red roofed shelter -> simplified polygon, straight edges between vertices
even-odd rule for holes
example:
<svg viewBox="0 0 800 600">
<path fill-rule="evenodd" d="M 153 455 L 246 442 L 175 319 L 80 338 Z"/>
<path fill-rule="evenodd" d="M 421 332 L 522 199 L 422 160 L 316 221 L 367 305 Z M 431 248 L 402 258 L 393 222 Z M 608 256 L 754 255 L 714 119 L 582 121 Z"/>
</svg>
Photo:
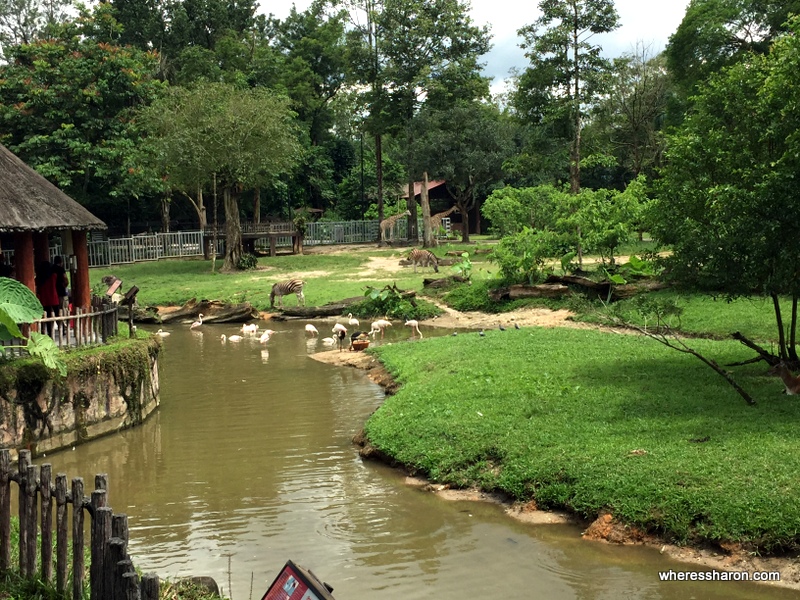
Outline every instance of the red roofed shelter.
<svg viewBox="0 0 800 600">
<path fill-rule="evenodd" d="M 26 164 L 4 146 L 0 144 L 0 238 L 6 246 L 10 240 L 14 251 L 15 277 L 35 293 L 35 266 L 43 261 L 49 261 L 50 234 L 60 234 L 64 252 L 74 270 L 71 283 L 73 307 L 89 310 L 91 301 L 89 275 L 87 231 L 108 229 L 106 224 Z"/>
</svg>

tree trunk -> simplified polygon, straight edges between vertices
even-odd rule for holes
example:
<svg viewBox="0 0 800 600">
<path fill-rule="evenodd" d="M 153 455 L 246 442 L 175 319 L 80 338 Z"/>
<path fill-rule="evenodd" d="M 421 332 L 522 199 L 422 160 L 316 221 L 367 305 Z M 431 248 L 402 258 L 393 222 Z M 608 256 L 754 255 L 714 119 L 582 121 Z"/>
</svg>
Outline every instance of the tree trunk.
<svg viewBox="0 0 800 600">
<path fill-rule="evenodd" d="M 410 177 L 408 183 L 408 190 L 407 209 L 410 214 L 407 219 L 407 240 L 415 246 L 418 240 L 417 225 L 417 215 L 415 194 L 413 177 Z"/>
<path fill-rule="evenodd" d="M 260 224 L 260 212 L 261 211 L 260 204 L 261 206 L 260 197 L 260 188 L 256 187 L 254 190 L 253 205 L 253 224 Z"/>
<path fill-rule="evenodd" d="M 781 312 L 778 294 L 772 293 L 770 295 L 773 301 L 774 308 L 779 336 L 779 354 L 782 360 L 786 360 L 788 357 L 786 349 L 786 341 Z"/>
<path fill-rule="evenodd" d="M 376 177 L 377 193 L 378 215 L 379 222 L 384 221 L 383 180 L 382 155 L 382 140 L 381 135 L 375 135 L 375 142 Z M 382 241 L 380 228 L 378 228 L 378 241 L 379 245 Z"/>
<path fill-rule="evenodd" d="M 242 252 L 242 242 L 240 218 L 239 214 L 238 195 L 232 188 L 225 186 L 223 193 L 223 200 L 226 222 L 225 257 L 223 268 L 224 271 L 232 271 L 237 269 Z"/>
<path fill-rule="evenodd" d="M 423 219 L 423 247 L 427 248 L 435 245 L 434 238 L 437 232 L 432 232 L 431 221 L 431 216 L 428 192 L 428 173 L 424 171 L 421 189 L 421 207 Z"/>
<path fill-rule="evenodd" d="M 170 229 L 170 199 L 168 195 L 164 195 L 161 199 L 161 220 L 162 224 L 161 229 L 163 233 L 169 233 Z"/>
<path fill-rule="evenodd" d="M 792 361 L 797 362 L 797 349 L 795 345 L 797 329 L 797 294 L 792 294 L 792 323 L 791 328 L 789 331 L 789 357 Z"/>
<path fill-rule="evenodd" d="M 465 202 L 457 201 L 456 202 L 457 207 L 462 216 L 462 243 L 470 243 L 469 232 L 469 211 Z"/>
</svg>

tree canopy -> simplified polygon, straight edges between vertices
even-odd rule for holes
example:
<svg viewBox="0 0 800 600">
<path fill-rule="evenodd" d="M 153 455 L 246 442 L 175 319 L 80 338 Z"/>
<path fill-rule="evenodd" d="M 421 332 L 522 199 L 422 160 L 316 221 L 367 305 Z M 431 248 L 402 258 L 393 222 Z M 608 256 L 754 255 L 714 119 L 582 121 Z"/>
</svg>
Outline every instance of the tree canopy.
<svg viewBox="0 0 800 600">
<path fill-rule="evenodd" d="M 659 198 L 652 206 L 652 229 L 661 241 L 670 245 L 675 253 L 669 261 L 673 276 L 732 296 L 756 293 L 771 295 L 775 301 L 780 294 L 790 295 L 796 304 L 800 291 L 800 228 L 800 193 L 795 180 L 800 164 L 800 89 L 796 84 L 796 74 L 800 65 L 800 19 L 791 20 L 790 32 L 776 39 L 769 54 L 750 54 L 746 60 L 724 69 L 703 85 L 694 100 L 694 108 L 680 129 L 669 138 L 668 162 L 659 185 Z M 779 305 L 775 302 L 776 317 L 782 342 L 781 353 L 786 354 Z M 792 352 L 796 317 L 791 324 Z"/>
</svg>

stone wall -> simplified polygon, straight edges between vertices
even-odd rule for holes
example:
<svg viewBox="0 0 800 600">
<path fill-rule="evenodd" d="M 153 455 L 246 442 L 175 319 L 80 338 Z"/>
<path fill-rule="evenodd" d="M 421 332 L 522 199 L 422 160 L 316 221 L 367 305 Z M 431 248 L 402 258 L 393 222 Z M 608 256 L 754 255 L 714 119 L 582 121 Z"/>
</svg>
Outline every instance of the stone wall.
<svg viewBox="0 0 800 600">
<path fill-rule="evenodd" d="M 36 360 L 15 361 L 0 365 L 0 447 L 12 450 L 30 449 L 34 456 L 69 447 L 142 423 L 159 405 L 158 354 L 162 345 L 156 340 L 130 340 L 106 348 L 76 351 L 67 355 L 68 371 L 67 379 L 59 379 Z"/>
</svg>

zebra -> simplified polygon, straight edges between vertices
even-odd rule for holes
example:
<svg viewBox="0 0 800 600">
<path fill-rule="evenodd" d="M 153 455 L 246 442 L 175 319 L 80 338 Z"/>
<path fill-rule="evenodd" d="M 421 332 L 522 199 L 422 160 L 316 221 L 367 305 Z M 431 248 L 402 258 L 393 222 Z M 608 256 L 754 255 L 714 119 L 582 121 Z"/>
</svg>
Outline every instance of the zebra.
<svg viewBox="0 0 800 600">
<path fill-rule="evenodd" d="M 411 261 L 414 267 L 414 272 L 416 273 L 418 264 L 423 267 L 432 266 L 435 272 L 439 273 L 438 264 L 438 259 L 432 252 L 422 249 L 413 249 L 408 256 L 408 260 Z"/>
<path fill-rule="evenodd" d="M 270 295 L 270 304 L 271 308 L 274 308 L 274 300 L 277 295 L 278 299 L 278 303 L 279 307 L 282 307 L 282 297 L 286 295 L 296 294 L 298 301 L 298 305 L 302 304 L 305 307 L 305 300 L 303 292 L 303 289 L 305 282 L 299 279 L 289 279 L 291 280 L 275 283 L 272 287 Z"/>
<path fill-rule="evenodd" d="M 405 212 L 394 215 L 380 222 L 381 237 L 382 241 L 393 241 L 394 235 L 394 228 L 397 222 L 402 218 L 411 214 L 409 210 L 406 210 Z"/>
</svg>

